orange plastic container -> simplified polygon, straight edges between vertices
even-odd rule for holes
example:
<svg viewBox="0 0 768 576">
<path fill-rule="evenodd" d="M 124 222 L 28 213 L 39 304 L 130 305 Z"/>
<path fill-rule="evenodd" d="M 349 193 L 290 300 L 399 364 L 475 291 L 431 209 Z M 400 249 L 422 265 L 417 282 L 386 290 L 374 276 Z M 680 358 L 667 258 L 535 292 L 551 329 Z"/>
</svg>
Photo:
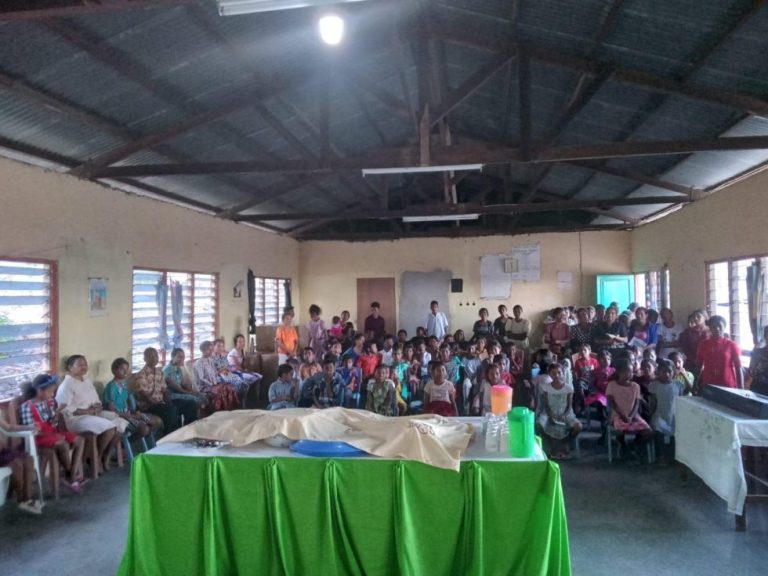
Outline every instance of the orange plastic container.
<svg viewBox="0 0 768 576">
<path fill-rule="evenodd" d="M 506 385 L 496 385 L 491 387 L 491 410 L 494 415 L 499 416 L 506 415 L 511 410 L 512 404 L 512 397 L 513 391 L 511 387 Z"/>
</svg>

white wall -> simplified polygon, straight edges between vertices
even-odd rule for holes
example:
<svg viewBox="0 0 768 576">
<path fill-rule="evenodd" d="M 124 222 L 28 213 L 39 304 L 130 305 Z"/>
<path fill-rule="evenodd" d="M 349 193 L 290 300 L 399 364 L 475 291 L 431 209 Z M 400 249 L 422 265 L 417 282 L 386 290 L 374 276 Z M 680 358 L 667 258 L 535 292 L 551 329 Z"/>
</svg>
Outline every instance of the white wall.
<svg viewBox="0 0 768 576">
<path fill-rule="evenodd" d="M 0 158 L 0 196 L 3 208 L 0 212 L 0 258 L 37 258 L 59 261 L 59 359 L 73 353 L 86 353 L 91 364 L 91 374 L 96 379 L 108 378 L 110 362 L 117 356 L 130 357 L 133 267 L 165 268 L 218 274 L 220 291 L 219 332 L 229 340 L 234 333 L 247 330 L 247 300 L 233 301 L 231 287 L 244 278 L 249 267 L 258 275 L 290 277 L 299 286 L 298 243 L 290 238 L 265 232 L 166 203 L 131 195 L 68 176 Z M 109 316 L 90 317 L 88 311 L 88 277 L 105 277 L 109 279 Z M 299 290 L 294 292 L 298 304 Z"/>
<path fill-rule="evenodd" d="M 448 304 L 440 307 L 449 314 L 452 329 L 470 330 L 480 307 L 488 307 L 494 319 L 498 304 L 521 304 L 534 324 L 538 324 L 542 311 L 560 305 L 593 303 L 596 297 L 595 275 L 605 273 L 627 273 L 631 271 L 630 237 L 628 232 L 585 232 L 581 233 L 546 234 L 522 236 L 495 236 L 467 239 L 432 238 L 360 243 L 338 242 L 305 242 L 300 244 L 300 271 L 302 300 L 305 308 L 314 302 L 322 307 L 327 318 L 347 308 L 356 319 L 356 279 L 368 277 L 395 277 L 399 302 L 399 276 L 405 271 L 451 270 L 454 278 L 464 278 L 464 293 L 450 295 Z M 541 246 L 542 269 L 540 282 L 514 284 L 509 300 L 480 300 L 480 257 L 486 254 L 509 253 L 511 246 L 539 242 Z M 556 275 L 558 271 L 572 271 L 574 282 L 571 290 L 557 290 Z"/>
</svg>

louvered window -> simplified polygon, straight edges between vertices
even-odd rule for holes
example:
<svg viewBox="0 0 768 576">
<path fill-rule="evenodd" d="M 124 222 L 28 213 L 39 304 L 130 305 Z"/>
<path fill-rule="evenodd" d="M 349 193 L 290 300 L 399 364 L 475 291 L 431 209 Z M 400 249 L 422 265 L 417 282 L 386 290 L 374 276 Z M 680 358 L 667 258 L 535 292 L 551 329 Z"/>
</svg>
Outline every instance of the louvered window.
<svg viewBox="0 0 768 576">
<path fill-rule="evenodd" d="M 214 340 L 217 328 L 217 275 L 161 270 L 134 269 L 133 281 L 132 365 L 134 370 L 143 366 L 143 350 L 149 346 L 159 349 L 161 362 L 170 361 L 170 351 L 176 347 L 184 349 L 187 360 L 199 357 L 199 346 L 204 340 Z"/>
<path fill-rule="evenodd" d="M 283 309 L 287 304 L 287 291 L 286 287 L 290 284 L 290 280 L 277 278 L 268 278 L 254 277 L 255 299 L 254 314 L 257 325 L 274 325 L 280 323 Z"/>
<path fill-rule="evenodd" d="M 56 365 L 56 264 L 52 262 L 0 260 L 0 400 L 8 399 L 18 394 L 22 383 L 33 378 L 39 373 L 54 370 Z"/>
</svg>

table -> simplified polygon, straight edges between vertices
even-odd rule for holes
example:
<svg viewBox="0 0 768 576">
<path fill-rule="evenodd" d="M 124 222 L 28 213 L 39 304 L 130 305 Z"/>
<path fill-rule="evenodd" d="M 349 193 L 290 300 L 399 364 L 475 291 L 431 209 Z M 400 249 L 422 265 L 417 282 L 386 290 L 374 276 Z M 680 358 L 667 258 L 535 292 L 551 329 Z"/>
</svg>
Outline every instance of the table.
<svg viewBox="0 0 768 576">
<path fill-rule="evenodd" d="M 748 494 L 748 477 L 754 478 L 742 457 L 746 447 L 768 447 L 768 421 L 753 419 L 741 413 L 699 397 L 679 397 L 675 405 L 675 435 L 676 459 L 696 473 L 715 493 L 726 501 L 729 512 L 737 515 L 737 528 L 741 527 L 747 498 L 755 498 Z"/>
<path fill-rule="evenodd" d="M 326 459 L 305 457 L 258 443 L 242 448 L 199 449 L 187 444 L 164 444 L 133 461 L 128 542 L 118 574 L 124 575 L 179 574 L 293 575 L 382 574 L 481 574 L 570 575 L 568 538 L 559 467 L 538 452 L 528 461 L 483 452 L 480 439 L 469 448 L 458 473 L 412 461 L 375 458 Z"/>
</svg>

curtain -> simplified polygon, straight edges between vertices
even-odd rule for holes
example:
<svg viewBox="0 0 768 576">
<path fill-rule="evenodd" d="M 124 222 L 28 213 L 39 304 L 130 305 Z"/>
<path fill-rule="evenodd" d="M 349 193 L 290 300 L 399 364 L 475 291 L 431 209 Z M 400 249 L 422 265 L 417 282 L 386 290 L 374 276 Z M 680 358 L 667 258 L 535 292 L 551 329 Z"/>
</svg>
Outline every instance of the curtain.
<svg viewBox="0 0 768 576">
<path fill-rule="evenodd" d="M 289 309 L 292 307 L 291 280 L 285 280 L 284 283 L 285 308 L 285 309 Z M 284 309 L 281 313 L 281 317 L 278 321 L 282 320 L 282 313 L 286 311 Z"/>
<path fill-rule="evenodd" d="M 747 284 L 749 312 L 749 322 L 755 347 L 759 346 L 762 338 L 764 327 L 763 315 L 762 315 L 765 287 L 765 272 L 760 259 L 756 259 L 747 269 Z"/>
<path fill-rule="evenodd" d="M 183 309 L 183 288 L 181 283 L 177 281 L 173 281 L 171 284 L 171 298 L 172 316 L 174 327 L 173 346 L 177 348 L 182 346 L 181 345 L 184 333 L 182 325 Z"/>
<path fill-rule="evenodd" d="M 162 349 L 168 349 L 169 341 L 167 331 L 167 306 L 168 286 L 161 278 L 156 285 L 156 302 L 158 309 L 158 320 L 159 318 L 158 335 L 159 347 Z"/>
<path fill-rule="evenodd" d="M 255 307 L 255 277 L 253 272 L 250 268 L 247 273 L 248 304 L 249 310 L 249 316 L 248 320 L 249 330 L 249 334 L 255 334 L 256 330 Z"/>
</svg>

